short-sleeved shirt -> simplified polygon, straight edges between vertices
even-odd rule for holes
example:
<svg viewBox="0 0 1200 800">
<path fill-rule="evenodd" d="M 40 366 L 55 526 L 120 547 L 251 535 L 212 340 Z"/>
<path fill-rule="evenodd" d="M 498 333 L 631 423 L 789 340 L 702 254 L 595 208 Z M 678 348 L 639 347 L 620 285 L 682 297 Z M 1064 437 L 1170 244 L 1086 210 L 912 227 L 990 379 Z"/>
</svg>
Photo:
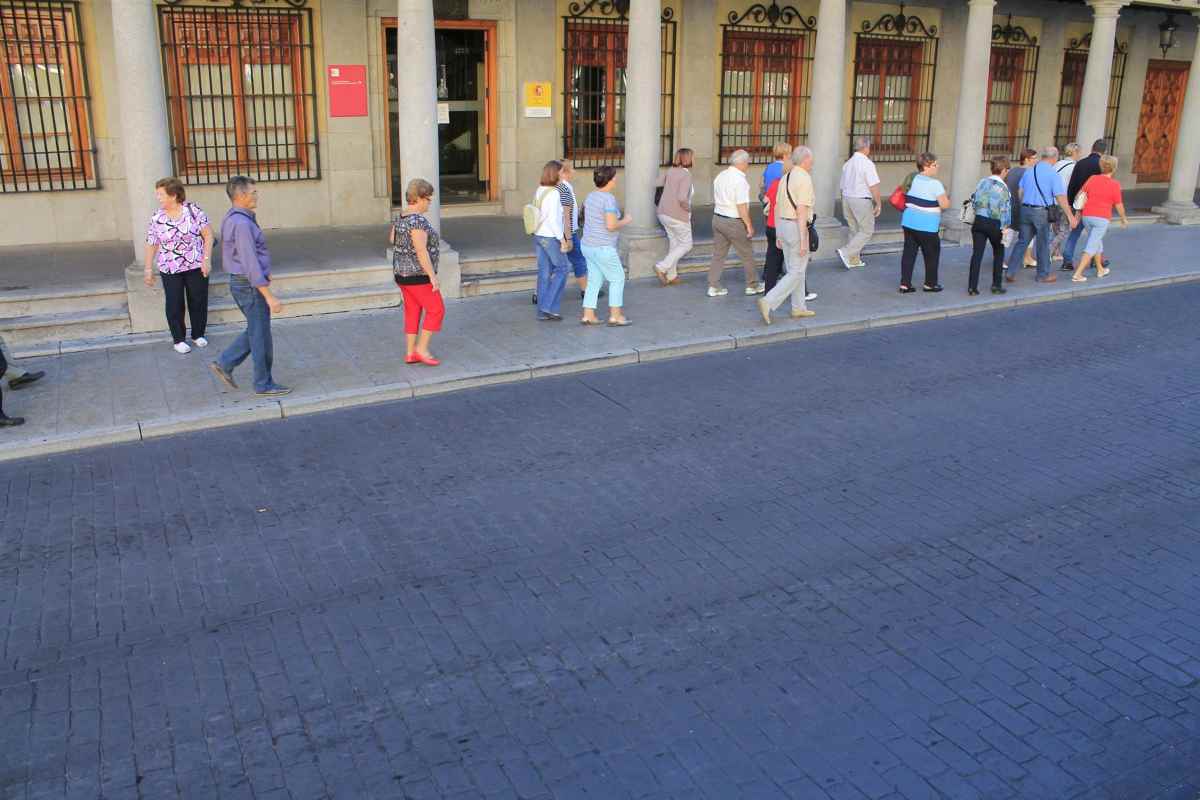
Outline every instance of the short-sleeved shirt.
<svg viewBox="0 0 1200 800">
<path fill-rule="evenodd" d="M 855 152 L 845 163 L 842 170 L 840 189 L 843 196 L 851 198 L 873 198 L 870 187 L 879 185 L 880 181 L 875 165 L 867 156 L 860 152 Z"/>
<path fill-rule="evenodd" d="M 173 221 L 161 207 L 151 218 L 146 235 L 146 244 L 159 247 L 155 259 L 157 269 L 164 274 L 175 274 L 201 268 L 204 252 L 203 229 L 210 226 L 210 220 L 196 204 L 188 202 L 182 205 L 180 218 Z"/>
<path fill-rule="evenodd" d="M 619 237 L 619 232 L 607 230 L 606 213 L 612 213 L 620 217 L 620 208 L 614 195 L 608 192 L 598 191 L 592 191 L 585 200 L 585 215 L 583 233 L 581 240 L 582 245 L 590 247 L 616 247 Z"/>
<path fill-rule="evenodd" d="M 535 193 L 534 202 L 539 208 L 539 225 L 535 232 L 536 236 L 560 239 L 564 238 L 562 209 L 564 205 L 561 200 L 562 194 L 558 186 L 552 187 L 539 186 Z"/>
<path fill-rule="evenodd" d="M 571 228 L 570 233 L 574 234 L 579 231 L 579 216 L 576 195 L 572 185 L 567 181 L 560 181 L 557 186 L 562 206 L 570 210 Z"/>
<path fill-rule="evenodd" d="M 766 194 L 773 182 L 779 180 L 783 175 L 785 171 L 785 167 L 784 162 L 777 160 L 767 165 L 764 171 L 762 179 L 763 197 L 765 199 Z"/>
<path fill-rule="evenodd" d="M 440 247 L 438 233 L 424 216 L 419 214 L 399 214 L 393 220 L 393 270 L 395 282 L 402 285 L 429 284 L 430 280 L 421 265 L 411 236 L 412 230 L 423 230 L 427 236 L 427 250 L 433 270 L 437 272 Z"/>
<path fill-rule="evenodd" d="M 1087 200 L 1081 212 L 1083 216 L 1111 219 L 1113 207 L 1123 202 L 1120 184 L 1108 175 L 1101 174 L 1093 176 L 1081 187 L 1081 191 L 1086 192 Z"/>
<path fill-rule="evenodd" d="M 917 231 L 937 233 L 940 229 L 941 211 L 936 198 L 947 193 L 945 187 L 939 180 L 918 173 L 914 178 L 911 186 L 906 194 L 907 205 L 901 220 L 902 227 Z"/>
<path fill-rule="evenodd" d="M 1022 176 L 1020 184 L 1022 204 L 1032 206 L 1049 207 L 1055 205 L 1057 196 L 1067 194 L 1066 186 L 1061 175 L 1056 172 L 1053 165 L 1043 160 L 1026 170 Z"/>
<path fill-rule="evenodd" d="M 749 205 L 750 199 L 749 184 L 743 172 L 735 167 L 731 166 L 719 173 L 714 180 L 714 213 L 720 216 L 732 218 L 739 218 L 738 205 Z"/>
<path fill-rule="evenodd" d="M 694 190 L 690 171 L 684 167 L 673 166 L 666 172 L 662 195 L 657 206 L 658 213 L 685 223 L 691 222 L 691 206 Z"/>
<path fill-rule="evenodd" d="M 806 225 L 811 220 L 815 203 L 815 193 L 811 176 L 801 167 L 795 166 L 780 180 L 776 195 L 777 204 L 776 215 L 776 223 L 781 219 L 790 220 L 797 220 L 798 206 L 803 205 L 809 208 L 809 219 L 803 220 Z"/>
<path fill-rule="evenodd" d="M 1009 189 L 1012 200 L 1012 228 L 1019 228 L 1020 224 L 1020 214 L 1021 202 L 1019 198 L 1019 191 L 1021 180 L 1027 168 L 1022 166 L 1016 166 L 1011 168 L 1005 179 L 1005 183 Z"/>
</svg>

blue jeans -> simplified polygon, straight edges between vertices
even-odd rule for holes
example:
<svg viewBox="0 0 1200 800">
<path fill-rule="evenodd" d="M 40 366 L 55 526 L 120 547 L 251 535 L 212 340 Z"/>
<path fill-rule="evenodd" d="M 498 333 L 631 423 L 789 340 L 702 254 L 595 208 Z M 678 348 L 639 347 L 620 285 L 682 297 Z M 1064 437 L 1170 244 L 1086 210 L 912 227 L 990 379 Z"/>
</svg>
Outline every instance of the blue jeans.
<svg viewBox="0 0 1200 800">
<path fill-rule="evenodd" d="M 1064 267 L 1068 265 L 1074 265 L 1075 261 L 1074 257 L 1076 248 L 1083 231 L 1083 225 L 1081 224 L 1071 230 L 1070 234 L 1066 240 L 1062 250 L 1064 263 Z"/>
<path fill-rule="evenodd" d="M 560 240 L 549 237 L 533 236 L 537 259 L 538 271 L 537 293 L 539 313 L 559 315 L 569 267 L 567 255 L 561 252 Z"/>
<path fill-rule="evenodd" d="M 254 387 L 257 392 L 267 391 L 276 385 L 272 377 L 273 351 L 270 309 L 259 291 L 240 275 L 230 275 L 230 291 L 238 307 L 246 318 L 247 326 L 220 356 L 216 363 L 230 375 L 246 358 L 252 356 L 254 375 Z"/>
<path fill-rule="evenodd" d="M 586 277 L 588 273 L 588 268 L 586 259 L 581 250 L 580 234 L 577 232 L 572 235 L 573 248 L 571 252 L 567 254 L 568 260 L 574 275 L 577 279 Z"/>
<path fill-rule="evenodd" d="M 609 308 L 621 308 L 623 304 L 623 291 L 626 280 L 625 273 L 615 246 L 583 246 L 583 251 L 588 267 L 588 284 L 582 306 L 593 310 L 597 307 L 599 291 L 606 280 L 610 284 Z"/>
<path fill-rule="evenodd" d="M 1037 278 L 1043 279 L 1049 276 L 1051 266 L 1049 240 L 1050 236 L 1050 227 L 1048 215 L 1048 208 L 1025 206 L 1021 208 L 1020 236 L 1016 248 L 1010 256 L 1009 270 L 1019 270 L 1022 262 L 1020 260 L 1031 242 L 1035 242 L 1035 250 L 1037 261 Z M 1011 258 L 1017 258 L 1015 265 L 1011 262 Z"/>
</svg>

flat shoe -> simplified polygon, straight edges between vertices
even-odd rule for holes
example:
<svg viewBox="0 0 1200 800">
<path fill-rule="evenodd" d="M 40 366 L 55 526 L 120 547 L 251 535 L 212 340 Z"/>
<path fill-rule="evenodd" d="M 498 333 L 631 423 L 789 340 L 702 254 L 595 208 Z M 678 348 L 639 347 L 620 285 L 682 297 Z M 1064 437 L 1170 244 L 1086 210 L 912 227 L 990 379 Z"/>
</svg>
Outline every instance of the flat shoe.
<svg viewBox="0 0 1200 800">
<path fill-rule="evenodd" d="M 656 276 L 663 287 L 667 286 L 670 282 L 665 273 L 661 271 L 656 268 L 655 271 Z"/>
<path fill-rule="evenodd" d="M 925 292 L 929 292 L 934 293 L 943 291 L 943 287 L 939 284 L 934 286 L 923 285 L 922 290 Z"/>
<path fill-rule="evenodd" d="M 899 293 L 913 293 L 917 290 L 913 287 L 909 286 L 900 286 Z"/>
<path fill-rule="evenodd" d="M 619 321 L 614 321 L 610 320 L 605 323 L 608 327 L 623 327 L 631 325 L 632 323 L 629 319 L 624 319 Z"/>
<path fill-rule="evenodd" d="M 1088 280 L 1086 276 L 1073 276 L 1071 280 L 1074 282 L 1085 282 Z"/>
<path fill-rule="evenodd" d="M 580 322 L 582 325 L 589 326 L 600 326 L 606 324 L 598 319 L 592 320 L 581 319 Z"/>
<path fill-rule="evenodd" d="M 14 427 L 22 425 L 25 423 L 25 419 L 21 417 L 14 417 L 0 416 L 0 427 Z"/>
<path fill-rule="evenodd" d="M 414 354 L 412 355 L 407 355 L 404 360 L 404 363 L 409 365 L 419 363 L 419 358 Z"/>
<path fill-rule="evenodd" d="M 39 380 L 47 374 L 43 371 L 37 371 L 28 373 L 20 377 L 10 380 L 8 388 L 15 391 L 26 387 Z"/>
<path fill-rule="evenodd" d="M 440 365 L 440 360 L 431 356 L 428 357 L 417 354 L 418 363 L 428 366 L 435 367 Z"/>
</svg>

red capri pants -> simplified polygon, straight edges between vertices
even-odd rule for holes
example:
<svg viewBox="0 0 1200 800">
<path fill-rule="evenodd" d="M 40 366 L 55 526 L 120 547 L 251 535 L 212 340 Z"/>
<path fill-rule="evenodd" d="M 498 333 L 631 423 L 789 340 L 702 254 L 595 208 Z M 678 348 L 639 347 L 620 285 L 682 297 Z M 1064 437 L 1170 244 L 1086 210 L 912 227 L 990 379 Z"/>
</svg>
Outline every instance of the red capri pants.
<svg viewBox="0 0 1200 800">
<path fill-rule="evenodd" d="M 440 292 L 435 292 L 431 284 L 399 285 L 404 301 L 405 333 L 415 335 L 422 329 L 432 332 L 440 331 L 445 313 L 445 306 Z M 423 325 L 421 318 L 422 312 L 424 312 Z"/>
</svg>

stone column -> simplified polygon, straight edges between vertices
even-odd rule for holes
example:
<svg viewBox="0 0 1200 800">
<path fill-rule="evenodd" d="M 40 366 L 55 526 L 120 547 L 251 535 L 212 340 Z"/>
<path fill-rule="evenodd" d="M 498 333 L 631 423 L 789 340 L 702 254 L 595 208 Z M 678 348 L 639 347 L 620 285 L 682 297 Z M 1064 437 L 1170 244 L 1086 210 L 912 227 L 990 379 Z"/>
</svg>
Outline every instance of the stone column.
<svg viewBox="0 0 1200 800">
<path fill-rule="evenodd" d="M 155 7 L 151 1 L 125 0 L 111 3 L 113 28 L 119 37 L 119 45 L 114 48 L 119 105 L 118 124 L 123 151 L 125 176 L 130 216 L 130 234 L 135 264 L 142 263 L 147 222 L 156 208 L 154 182 L 173 173 L 167 112 Z"/>
<path fill-rule="evenodd" d="M 846 50 L 846 0 L 821 0 L 818 11 L 816 36 L 811 85 L 819 95 L 819 101 L 810 105 L 808 146 L 812 149 L 814 158 L 813 175 L 817 221 L 821 237 L 822 251 L 831 253 L 846 242 L 846 230 L 835 217 L 835 203 L 838 199 L 842 163 L 848 155 L 848 141 L 843 138 Z"/>
<path fill-rule="evenodd" d="M 161 282 L 152 289 L 143 284 L 144 240 L 149 219 L 157 207 L 154 185 L 157 180 L 174 174 L 155 5 L 148 0 L 115 0 L 111 7 L 113 29 L 120 39 L 114 50 L 119 108 L 117 124 L 122 147 L 129 217 L 129 233 L 133 257 L 125 272 L 128 310 L 132 332 L 146 332 L 166 329 L 166 323 L 163 315 Z"/>
<path fill-rule="evenodd" d="M 1200 224 L 1200 210 L 1194 201 L 1200 169 L 1200 125 L 1185 123 L 1180 125 L 1176 145 L 1167 202 L 1153 211 L 1164 215 L 1168 223 L 1175 224 Z M 1200 31 L 1198 31 L 1181 117 L 1184 121 L 1200 120 Z"/>
<path fill-rule="evenodd" d="M 398 107 L 402 110 L 398 117 L 398 127 L 401 175 L 404 186 L 413 178 L 422 178 L 432 184 L 436 193 L 426 216 L 437 231 L 441 231 L 440 209 L 439 128 L 437 117 L 437 74 L 433 0 L 397 0 L 397 50 L 399 57 L 397 68 Z M 443 294 L 448 297 L 459 297 L 461 280 L 458 255 L 444 242 L 441 249 L 438 269 Z"/>
<path fill-rule="evenodd" d="M 1094 0 L 1090 3 L 1094 13 L 1092 36 L 1087 62 L 1080 106 L 1077 136 L 1076 140 L 1084 152 L 1089 152 L 1093 142 L 1104 135 L 1109 98 L 1112 66 L 1119 13 L 1125 3 L 1120 0 Z"/>
<path fill-rule="evenodd" d="M 656 220 L 654 197 L 661 156 L 661 113 L 662 93 L 661 40 L 661 0 L 632 0 L 629 12 L 625 139 L 625 200 L 627 212 L 634 220 L 623 236 L 630 275 L 636 277 L 650 275 L 654 264 L 666 252 L 666 239 Z"/>
<path fill-rule="evenodd" d="M 951 204 L 945 216 L 948 231 L 961 242 L 969 238 L 969 233 L 958 220 L 958 206 L 971 195 L 980 176 L 986 113 L 988 77 L 990 66 L 992 20 L 995 0 L 969 0 L 968 16 L 963 49 L 963 60 L 960 78 L 950 192 Z"/>
</svg>

